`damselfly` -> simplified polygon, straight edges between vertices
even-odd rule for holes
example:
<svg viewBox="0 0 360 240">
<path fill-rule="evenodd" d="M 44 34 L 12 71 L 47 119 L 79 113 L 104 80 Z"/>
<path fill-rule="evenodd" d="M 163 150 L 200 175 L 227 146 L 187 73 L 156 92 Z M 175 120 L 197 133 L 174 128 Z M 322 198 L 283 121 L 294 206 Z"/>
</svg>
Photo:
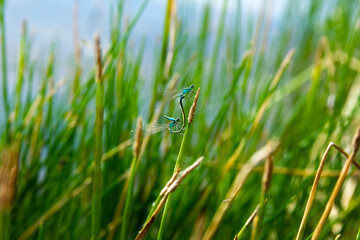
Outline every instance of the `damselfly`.
<svg viewBox="0 0 360 240">
<path fill-rule="evenodd" d="M 162 124 L 148 125 L 146 127 L 146 133 L 149 134 L 154 134 L 166 129 L 167 129 L 172 133 L 177 133 L 181 132 L 182 129 L 181 120 L 166 116 L 163 116 L 167 119 L 170 120 L 170 123 L 166 124 Z"/>
<path fill-rule="evenodd" d="M 183 98 L 191 96 L 192 92 L 193 94 L 193 89 L 196 87 L 192 84 L 190 87 L 184 88 L 180 90 L 167 91 L 165 92 L 161 101 L 161 109 L 163 109 L 166 103 L 179 97 L 179 98 L 183 99 Z"/>
<path fill-rule="evenodd" d="M 182 101 L 185 97 L 184 95 L 180 97 L 179 103 L 181 108 L 183 121 L 181 123 L 181 120 L 172 117 L 164 116 L 166 119 L 170 120 L 170 123 L 168 124 L 163 124 L 147 125 L 146 128 L 146 133 L 149 134 L 154 134 L 161 131 L 165 129 L 167 129 L 171 132 L 170 133 L 176 134 L 174 133 L 181 133 L 184 128 L 185 124 L 185 118 L 186 118 L 183 106 Z"/>
</svg>

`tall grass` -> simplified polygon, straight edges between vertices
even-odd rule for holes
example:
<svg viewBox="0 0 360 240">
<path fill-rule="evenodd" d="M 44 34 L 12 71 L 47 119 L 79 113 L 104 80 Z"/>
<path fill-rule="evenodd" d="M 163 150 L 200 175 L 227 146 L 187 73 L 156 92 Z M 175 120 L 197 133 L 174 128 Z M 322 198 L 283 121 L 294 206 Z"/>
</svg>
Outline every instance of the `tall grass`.
<svg viewBox="0 0 360 240">
<path fill-rule="evenodd" d="M 95 52 L 96 68 L 95 81 L 97 86 L 96 93 L 96 108 L 94 141 L 95 145 L 94 152 L 94 166 L 93 181 L 92 204 L 92 236 L 91 238 L 95 240 L 100 239 L 100 230 L 101 208 L 102 179 L 101 163 L 103 144 L 103 128 L 104 106 L 104 80 L 102 74 L 102 59 L 100 41 L 100 37 L 97 33 L 94 38 L 95 42 Z"/>
<path fill-rule="evenodd" d="M 0 3 L 0 22 L 1 40 L 1 55 L 2 83 L 2 101 L 4 108 L 4 113 L 5 119 L 7 119 L 9 115 L 9 106 L 7 88 L 7 84 L 8 80 L 7 75 L 7 57 L 6 40 L 5 19 L 5 0 L 1 0 Z M 1 135 L 7 137 L 8 125 L 6 122 L 5 132 L 5 134 Z"/>
<path fill-rule="evenodd" d="M 62 43 L 49 44 L 48 61 L 45 66 L 31 59 L 33 41 L 25 29 L 21 34 L 17 79 L 10 79 L 5 30 L 6 16 L 6 4 L 0 0 L 1 59 L 2 63 L 0 100 L 3 111 L 0 118 L 1 153 L 17 143 L 19 147 L 18 157 L 19 165 L 16 193 L 4 221 L 0 223 L 3 235 L 11 239 L 133 239 L 144 226 L 146 239 L 224 239 L 250 239 L 254 230 L 253 239 L 295 239 L 304 213 L 308 214 L 306 224 L 301 231 L 304 240 L 313 233 L 331 195 L 331 203 L 322 219 L 320 237 L 333 239 L 339 234 L 345 239 L 354 239 L 359 228 L 360 191 L 357 187 L 358 170 L 346 163 L 347 174 L 339 172 L 345 163 L 339 153 L 330 154 L 319 181 L 310 212 L 305 212 L 315 174 L 323 153 L 330 142 L 335 142 L 349 153 L 352 137 L 360 121 L 360 53 L 358 44 L 360 39 L 360 4 L 356 1 L 285 1 L 281 11 L 275 12 L 278 1 L 263 1 L 259 11 L 254 14 L 246 14 L 248 10 L 241 1 L 222 1 L 214 6 L 211 1 L 195 11 L 190 3 L 168 0 L 165 8 L 164 25 L 158 27 L 162 33 L 151 60 L 143 57 L 149 45 L 145 38 L 137 39 L 131 35 L 143 13 L 151 8 L 152 1 L 145 0 L 139 3 L 138 10 L 132 17 L 126 11 L 125 1 L 119 0 L 111 10 L 109 47 L 104 44 L 102 56 L 97 62 L 102 64 L 101 77 L 95 63 L 88 73 L 81 57 L 81 46 L 75 36 L 75 64 L 68 63 L 72 72 L 68 74 L 59 71 L 58 46 Z M 140 115 L 144 123 L 164 123 L 159 106 L 165 90 L 180 89 L 191 85 L 203 89 L 196 108 L 195 119 L 182 135 L 165 132 L 144 137 L 136 159 L 131 149 L 136 121 Z M 176 192 L 168 191 L 166 197 L 159 194 L 168 181 L 176 165 L 190 166 L 198 156 L 204 156 L 202 163 L 177 186 Z M 274 161 L 271 180 L 266 187 L 262 185 L 263 165 L 270 158 Z M 177 101 L 173 101 L 164 108 L 164 114 L 175 117 L 181 117 Z M 10 92 L 8 82 L 16 82 L 14 92 Z M 159 213 L 167 200 L 162 222 Z M 192 102 L 188 101 L 184 107 L 187 113 Z M 254 223 L 246 222 L 250 215 Z M 328 216 L 328 211 L 335 208 L 334 212 Z M 0 204 L 5 197 L 0 194 Z M 0 167 L 6 161 L 2 157 Z M 336 194 L 331 194 L 336 185 Z"/>
</svg>

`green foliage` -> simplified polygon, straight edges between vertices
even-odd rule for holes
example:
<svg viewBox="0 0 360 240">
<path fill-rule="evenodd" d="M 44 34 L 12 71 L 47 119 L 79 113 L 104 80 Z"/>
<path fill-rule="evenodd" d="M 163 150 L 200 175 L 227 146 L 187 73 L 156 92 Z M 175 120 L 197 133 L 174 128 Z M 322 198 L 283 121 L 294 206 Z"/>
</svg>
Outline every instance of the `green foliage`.
<svg viewBox="0 0 360 240">
<path fill-rule="evenodd" d="M 240 169 L 254 153 L 273 139 L 280 139 L 280 146 L 273 156 L 275 168 L 261 223 L 261 239 L 295 239 L 314 176 L 291 173 L 285 174 L 277 169 L 309 169 L 315 171 L 328 143 L 332 141 L 350 151 L 351 137 L 359 124 L 360 94 L 360 4 L 356 1 L 287 1 L 280 16 L 272 20 L 271 0 L 257 16 L 245 13 L 240 1 L 223 1 L 219 18 L 215 18 L 211 2 L 201 10 L 201 16 L 183 16 L 189 6 L 183 5 L 178 0 L 174 49 L 171 49 L 171 13 L 165 15 L 161 48 L 156 49 L 151 76 L 143 76 L 142 71 L 148 63 L 143 61 L 146 38 L 135 40 L 135 47 L 129 43 L 133 29 L 149 1 L 142 2 L 137 13 L 129 23 L 124 23 L 124 1 L 120 0 L 112 15 L 110 48 L 103 54 L 103 85 L 100 93 L 95 80 L 95 62 L 93 70 L 79 74 L 80 65 L 73 65 L 74 75 L 67 78 L 67 84 L 61 88 L 53 79 L 57 70 L 56 51 L 52 49 L 45 71 L 40 79 L 34 79 L 34 71 L 43 68 L 30 61 L 31 41 L 24 30 L 21 40 L 17 83 L 15 93 L 8 92 L 7 81 L 6 41 L 1 41 L 2 66 L 0 99 L 4 110 L 0 119 L 1 148 L 15 141 L 21 145 L 17 192 L 10 216 L 10 239 L 91 239 L 93 161 L 101 156 L 94 156 L 94 148 L 102 149 L 103 156 L 119 146 L 117 151 L 101 163 L 101 180 L 102 184 L 100 218 L 100 236 L 107 239 L 121 237 L 121 226 L 126 220 L 126 236 L 122 235 L 123 239 L 133 239 L 141 228 L 161 190 L 171 176 L 181 144 L 181 170 L 201 156 L 205 156 L 204 162 L 176 189 L 166 207 L 166 223 L 163 230 L 163 239 L 188 239 L 198 233 L 204 233 L 233 183 Z M 176 87 L 180 89 L 195 84 L 195 89 L 202 88 L 190 134 L 185 142 L 181 143 L 183 136 L 165 132 L 150 136 L 138 163 L 137 174 L 132 177 L 132 202 L 127 204 L 127 213 L 123 214 L 127 188 L 126 182 L 133 159 L 130 144 L 120 145 L 133 137 L 137 117 L 141 115 L 145 122 L 150 122 L 155 113 L 166 85 L 177 73 L 180 77 Z M 265 198 L 261 190 L 262 173 L 252 171 L 215 231 L 214 239 L 231 239 L 237 234 L 253 211 Z M 354 239 L 359 226 L 359 187 L 352 192 L 343 191 L 335 204 L 339 211 L 327 221 L 321 236 L 335 237 L 340 232 L 343 239 Z M 334 177 L 324 176 L 320 181 L 317 193 L 303 237 L 308 237 L 315 228 L 336 181 Z M 344 161 L 343 157 L 333 151 L 325 169 L 340 170 Z M 103 108 L 103 132 L 95 128 L 96 104 L 99 100 Z M 159 232 L 161 215 L 148 232 L 147 239 L 155 239 Z M 4 3 L 0 1 L 0 27 L 2 39 L 5 35 L 4 18 Z M 179 115 L 175 101 L 165 108 L 166 114 L 172 116 Z M 152 96 L 144 95 L 144 81 L 151 81 Z M 241 234 L 242 239 L 249 239 L 251 234 L 250 225 Z M 293 48 L 296 54 L 283 66 L 284 59 Z M 198 23 L 196 31 L 188 32 L 194 22 Z M 349 205 L 343 205 L 342 196 L 349 198 Z M 188 113 L 191 102 L 187 100 L 185 108 Z M 172 59 L 167 59 L 169 50 L 173 50 Z"/>
</svg>

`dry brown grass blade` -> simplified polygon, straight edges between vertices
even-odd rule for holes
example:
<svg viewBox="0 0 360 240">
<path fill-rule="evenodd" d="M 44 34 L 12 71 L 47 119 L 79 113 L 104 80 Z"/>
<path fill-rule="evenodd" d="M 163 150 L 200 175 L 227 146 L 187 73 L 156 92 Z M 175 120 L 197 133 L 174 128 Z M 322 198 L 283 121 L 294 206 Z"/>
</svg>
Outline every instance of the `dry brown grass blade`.
<svg viewBox="0 0 360 240">
<path fill-rule="evenodd" d="M 178 187 L 188 174 L 192 172 L 201 162 L 204 158 L 205 157 L 201 157 L 190 166 L 182 172 L 179 173 L 179 169 L 178 167 L 171 178 L 160 193 L 163 197 L 160 201 L 152 215 L 144 225 L 135 239 L 135 240 L 139 240 L 144 239 L 144 238 L 158 215 L 161 211 L 164 206 L 169 195 Z"/>
<path fill-rule="evenodd" d="M 345 152 L 342 148 L 332 142 L 330 142 L 322 158 L 315 177 L 310 193 L 301 222 L 297 235 L 296 240 L 302 239 L 302 235 L 306 224 L 307 218 L 309 213 L 315 196 L 316 190 L 317 187 L 325 164 L 325 161 L 328 155 L 331 148 L 332 147 L 336 148 L 338 150 L 344 155 L 348 158 L 349 154 Z"/>
<path fill-rule="evenodd" d="M 321 176 L 324 176 L 323 171 L 324 164 L 327 157 L 331 148 L 332 147 L 333 147 L 343 154 L 348 159 L 350 155 L 343 149 L 339 146 L 332 142 L 330 142 L 323 156 L 317 171 L 316 174 L 314 181 L 305 210 L 303 216 L 298 232 L 296 239 L 298 240 L 302 238 L 302 235 L 306 224 L 307 218 L 311 208 L 314 199 L 317 186 L 319 182 Z M 352 160 L 352 162 L 359 170 L 359 164 L 354 160 Z M 340 172 L 336 171 L 335 173 L 334 170 L 332 176 L 339 176 Z"/>
<path fill-rule="evenodd" d="M 355 161 L 354 160 L 355 156 L 359 149 L 360 145 L 360 127 L 359 127 L 356 132 L 353 139 L 352 147 L 352 151 L 350 155 L 347 159 L 341 171 L 340 175 L 338 179 L 331 195 L 327 203 L 324 211 L 316 227 L 312 237 L 312 240 L 314 240 L 318 239 L 324 225 L 329 215 L 334 203 L 335 199 L 338 194 L 345 179 L 351 164 Z"/>
<path fill-rule="evenodd" d="M 317 172 L 312 169 L 307 169 L 289 168 L 279 167 L 275 167 L 273 171 L 273 174 L 281 175 L 300 176 L 315 176 Z M 335 170 L 328 170 L 326 169 L 322 171 L 321 177 L 325 178 L 330 177 L 337 177 L 339 176 L 341 171 Z M 264 172 L 264 167 L 257 167 L 252 170 L 252 172 L 257 172 L 261 173 Z M 360 176 L 360 171 L 355 171 L 352 176 Z M 240 170 L 243 165 L 243 164 L 239 166 Z"/>
<path fill-rule="evenodd" d="M 13 144 L 12 146 L 3 149 L 0 154 L 0 212 L 10 211 L 16 194 L 17 177 L 19 164 L 19 144 Z"/>
<path fill-rule="evenodd" d="M 202 239 L 205 240 L 210 240 L 216 232 L 225 213 L 231 204 L 235 197 L 237 193 L 247 178 L 252 169 L 257 165 L 262 162 L 265 158 L 271 154 L 278 148 L 279 144 L 278 140 L 271 141 L 265 146 L 253 154 L 247 164 L 244 164 L 242 168 L 238 174 L 231 187 L 225 197 L 226 202 L 222 202 L 218 208 L 213 218 Z"/>
</svg>

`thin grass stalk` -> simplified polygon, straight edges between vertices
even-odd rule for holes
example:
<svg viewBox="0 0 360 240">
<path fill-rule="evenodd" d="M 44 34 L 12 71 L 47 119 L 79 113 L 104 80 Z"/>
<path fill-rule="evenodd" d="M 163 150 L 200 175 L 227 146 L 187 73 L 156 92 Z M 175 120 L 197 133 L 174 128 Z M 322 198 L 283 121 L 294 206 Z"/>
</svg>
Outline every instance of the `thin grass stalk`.
<svg viewBox="0 0 360 240">
<path fill-rule="evenodd" d="M 260 39 L 261 34 L 263 30 L 262 26 L 263 26 L 264 17 L 266 16 L 266 6 L 267 6 L 266 2 L 262 4 L 261 3 L 261 8 L 259 12 L 260 12 L 256 21 L 256 26 L 253 35 L 254 35 L 252 45 L 250 56 L 245 67 L 244 77 L 241 86 L 241 101 L 242 105 L 246 106 L 247 96 L 248 82 L 252 71 L 254 71 L 253 65 L 258 47 L 258 46 Z"/>
<path fill-rule="evenodd" d="M 138 159 L 134 156 L 134 157 L 131 162 L 130 173 L 129 180 L 128 184 L 126 184 L 127 187 L 125 204 L 124 209 L 124 213 L 122 218 L 121 231 L 120 239 L 123 240 L 127 239 L 127 238 L 129 223 L 131 220 L 131 216 L 130 218 L 131 213 L 132 205 L 134 190 L 135 177 L 136 177 Z M 114 228 L 112 232 L 115 232 L 116 228 Z"/>
<path fill-rule="evenodd" d="M 273 174 L 281 175 L 300 176 L 315 176 L 317 172 L 312 169 L 309 168 L 307 169 L 291 168 L 275 167 L 273 171 Z M 340 171 L 334 170 L 326 170 L 326 169 L 322 171 L 321 176 L 321 177 L 326 178 L 332 178 L 336 177 L 336 178 L 340 175 Z M 265 168 L 261 167 L 257 167 L 252 169 L 252 172 L 256 172 L 263 173 Z M 360 171 L 355 171 L 352 176 L 356 176 L 356 177 L 360 176 Z M 239 164 L 239 165 L 236 169 L 240 169 L 245 165 L 243 164 Z"/>
<path fill-rule="evenodd" d="M 160 202 L 163 198 L 163 194 L 159 194 L 158 196 L 152 205 L 153 205 L 153 206 L 149 212 L 148 216 L 147 217 L 146 221 L 149 221 L 151 217 L 156 210 L 156 209 L 158 206 Z M 167 186 L 172 183 L 177 177 L 179 172 L 178 173 L 179 167 L 173 175 L 172 178 L 168 181 L 166 186 L 165 187 L 165 188 L 169 187 Z"/>
<path fill-rule="evenodd" d="M 20 110 L 21 104 L 21 94 L 23 83 L 24 78 L 25 62 L 25 57 L 26 37 L 26 22 L 24 21 L 23 20 L 21 34 L 21 39 L 19 57 L 18 76 L 16 88 L 16 93 L 15 114 L 15 120 L 16 124 L 15 128 L 16 128 L 20 125 L 21 115 L 20 117 L 21 108 Z"/>
<path fill-rule="evenodd" d="M 164 211 L 162 217 L 158 235 L 157 240 L 162 240 L 163 238 L 165 227 L 167 220 L 168 210 L 171 199 L 171 195 L 170 195 L 167 200 L 165 204 Z M 181 144 L 177 159 L 175 164 L 174 173 L 178 167 L 180 163 L 180 159 L 182 158 L 183 153 L 185 144 L 187 140 L 189 134 L 188 134 L 190 125 L 189 124 L 185 131 Z"/>
<path fill-rule="evenodd" d="M 40 148 L 39 138 L 41 125 L 43 116 L 44 95 L 42 93 L 46 91 L 41 91 L 37 102 L 35 98 L 34 104 L 35 102 L 37 106 L 38 105 L 36 114 L 34 117 L 34 125 L 33 132 L 31 136 L 30 145 L 30 149 L 28 153 L 28 159 L 29 163 L 36 163 L 38 160 L 39 153 L 38 149 Z M 46 89 L 45 84 L 43 81 L 41 89 Z"/>
<path fill-rule="evenodd" d="M 44 238 L 44 228 L 42 223 L 39 228 L 38 234 L 38 238 L 36 239 L 40 240 L 43 240 Z"/>
<path fill-rule="evenodd" d="M 7 210 L 0 211 L 0 239 L 3 240 L 9 240 L 10 238 L 10 230 L 11 216 L 11 212 L 8 208 Z"/>
<path fill-rule="evenodd" d="M 214 47 L 210 64 L 210 71 L 208 77 L 207 83 L 208 83 L 205 93 L 205 98 L 207 99 L 211 92 L 211 88 L 213 84 L 212 84 L 214 79 L 217 67 L 216 66 L 218 62 L 221 43 L 224 35 L 224 29 L 226 17 L 227 8 L 229 0 L 224 0 L 222 5 L 220 18 L 216 36 Z"/>
<path fill-rule="evenodd" d="M 124 206 L 127 194 L 127 192 L 129 184 L 129 178 L 128 176 L 124 185 L 123 189 L 118 202 L 116 206 L 113 219 L 110 226 L 109 232 L 107 236 L 107 240 L 112 240 L 114 237 L 116 230 L 117 227 L 121 219 L 120 217 Z"/>
<path fill-rule="evenodd" d="M 163 31 L 162 46 L 161 50 L 160 69 L 160 73 L 162 77 L 163 75 L 163 68 L 164 70 L 167 55 L 169 42 L 170 33 L 170 29 L 172 13 L 174 12 L 173 8 L 177 5 L 176 4 L 175 0 L 168 0 L 167 3 L 166 13 L 165 18 L 165 22 Z"/>
<path fill-rule="evenodd" d="M 50 92 L 53 88 L 54 90 L 54 62 L 55 56 L 54 54 L 55 48 L 53 45 L 53 48 L 51 56 L 51 64 L 48 66 L 46 75 L 47 81 L 47 88 L 49 91 Z M 46 115 L 45 124 L 49 129 L 50 127 L 51 122 L 53 107 L 53 99 L 51 96 L 48 100 L 47 117 Z M 45 97 L 45 92 L 44 95 Z"/>
<path fill-rule="evenodd" d="M 268 144 L 253 154 L 246 165 L 243 166 L 243 167 L 237 175 L 232 184 L 225 197 L 226 201 L 222 201 L 218 208 L 207 229 L 202 239 L 207 240 L 212 239 L 218 228 L 225 214 L 237 195 L 247 178 L 249 174 L 254 167 L 260 163 L 268 156 L 273 153 L 278 148 L 279 144 L 279 140 L 275 140 L 268 143 Z"/>
<path fill-rule="evenodd" d="M 1 48 L 2 76 L 2 92 L 3 96 L 4 112 L 4 117 L 6 122 L 5 135 L 7 139 L 7 135 L 9 126 L 7 122 L 8 121 L 9 113 L 10 109 L 7 94 L 7 88 L 8 90 L 7 83 L 8 80 L 7 75 L 7 53 L 6 48 L 7 50 L 6 43 L 6 39 L 5 18 L 5 0 L 0 0 L 0 35 L 1 39 L 0 40 L 1 44 Z"/>
<path fill-rule="evenodd" d="M 91 239 L 95 240 L 99 240 L 100 228 L 101 206 L 102 178 L 101 167 L 103 130 L 104 99 L 104 86 L 102 76 L 101 47 L 100 49 L 100 38 L 98 34 L 95 34 L 94 39 L 95 43 L 96 71 L 96 76 L 95 78 L 97 86 L 96 95 L 96 108 L 95 131 L 95 142 L 94 161 L 93 182 L 92 205 L 92 220 L 91 235 Z"/>
<path fill-rule="evenodd" d="M 167 0 L 167 4 L 165 17 L 165 21 L 163 30 L 162 41 L 161 53 L 157 77 L 155 78 L 153 86 L 153 97 L 152 97 L 149 109 L 150 114 L 153 114 L 155 108 L 156 100 L 158 96 L 158 90 L 159 84 L 164 84 L 164 71 L 166 58 L 168 49 L 169 41 L 169 37 L 171 18 L 171 13 L 173 12 L 173 8 L 175 4 L 175 0 Z"/>
<path fill-rule="evenodd" d="M 262 225 L 266 210 L 266 203 L 268 192 L 271 182 L 273 170 L 273 160 L 271 155 L 269 155 L 266 160 L 262 182 L 262 190 L 260 199 L 259 212 L 256 216 L 256 220 L 253 223 L 253 230 L 252 234 L 251 239 L 255 240 L 256 239 L 260 239 L 261 235 Z"/>
<path fill-rule="evenodd" d="M 263 54 L 266 52 L 267 48 L 267 44 L 269 40 L 270 31 L 272 22 L 273 19 L 272 19 L 274 11 L 274 0 L 268 0 L 267 3 L 268 5 L 266 6 L 267 10 L 266 15 L 264 20 L 265 20 L 263 29 L 263 34 L 262 39 L 260 45 L 260 53 Z M 262 67 L 260 66 L 258 65 L 258 67 Z"/>
<path fill-rule="evenodd" d="M 81 50 L 79 36 L 79 0 L 75 0 L 73 4 L 73 38 L 74 48 L 75 56 L 74 54 L 75 62 L 75 71 L 73 85 L 73 93 L 72 98 L 73 96 L 73 101 L 76 101 L 75 96 L 79 89 L 80 83 L 80 79 L 82 70 L 81 63 Z"/>
<path fill-rule="evenodd" d="M 194 117 L 198 99 L 200 91 L 200 88 L 199 88 L 196 95 L 192 106 L 190 109 L 188 117 L 188 125 L 183 136 L 180 148 L 174 169 L 174 174 L 179 167 L 180 169 L 180 162 L 182 158 L 182 157 L 188 137 L 190 129 L 190 127 Z M 165 225 L 167 220 L 168 210 L 171 199 L 171 196 L 169 196 L 165 204 L 164 211 L 163 213 L 161 222 L 157 239 L 162 240 L 163 238 Z"/>
<path fill-rule="evenodd" d="M 209 25 L 210 19 L 210 3 L 207 3 L 204 11 L 203 14 L 201 22 L 202 22 L 200 30 L 198 42 L 197 40 L 196 45 L 197 43 L 198 59 L 197 64 L 196 71 L 194 75 L 193 81 L 195 85 L 201 86 L 202 80 L 203 78 L 205 53 L 208 40 Z"/>
<path fill-rule="evenodd" d="M 240 238 L 244 232 L 247 227 L 250 226 L 250 225 L 254 220 L 258 213 L 259 209 L 261 206 L 262 205 L 258 205 L 254 211 L 250 216 L 243 226 L 237 234 L 235 235 L 234 240 L 236 240 Z"/>
<path fill-rule="evenodd" d="M 125 46 L 127 42 L 132 31 L 145 10 L 147 5 L 150 1 L 151 0 L 143 0 L 138 10 L 135 14 L 133 18 L 131 20 L 127 27 L 124 35 L 122 40 Z"/>
<path fill-rule="evenodd" d="M 169 77 L 170 71 L 173 65 L 174 58 L 174 54 L 176 35 L 176 18 L 177 6 L 176 1 L 173 1 L 173 5 L 171 9 L 170 18 L 169 38 L 168 49 L 166 59 L 164 63 L 164 69 L 162 74 L 165 80 L 169 79 Z"/>
<path fill-rule="evenodd" d="M 176 169 L 172 176 L 160 193 L 158 197 L 159 198 L 161 199 L 157 205 L 156 204 L 155 210 L 147 219 L 143 227 L 139 232 L 139 233 L 135 239 L 136 240 L 140 240 L 144 239 L 144 238 L 149 230 L 149 229 L 154 222 L 156 217 L 157 217 L 161 210 L 164 205 L 168 200 L 171 193 L 176 190 L 176 189 L 186 177 L 188 175 L 201 163 L 204 158 L 205 157 L 200 157 L 199 159 L 195 161 L 192 165 L 185 169 L 184 171 L 180 172 L 180 168 L 176 168 Z"/>
<path fill-rule="evenodd" d="M 357 130 L 353 140 L 352 148 L 352 152 L 345 163 L 343 167 L 340 175 L 338 179 L 331 195 L 327 203 L 324 211 L 316 227 L 312 237 L 311 239 L 314 240 L 318 239 L 320 235 L 322 229 L 329 215 L 334 203 L 335 199 L 338 194 L 345 179 L 351 164 L 354 160 L 355 156 L 359 149 L 360 145 L 360 126 Z"/>
<path fill-rule="evenodd" d="M 237 63 L 238 61 L 239 50 L 240 44 L 240 40 L 241 32 L 240 34 L 241 16 L 241 1 L 237 1 L 236 4 L 236 8 L 235 23 L 235 27 L 233 43 L 233 53 L 232 60 L 233 64 Z M 233 74 L 234 76 L 235 74 L 235 68 Z"/>
<path fill-rule="evenodd" d="M 347 158 L 349 158 L 349 154 L 340 147 L 334 143 L 330 142 L 320 162 L 312 187 L 305 209 L 296 238 L 296 240 L 298 240 L 302 239 L 303 234 L 306 224 L 308 215 L 310 211 L 312 204 L 314 200 L 317 187 L 318 186 L 325 162 L 332 146 L 333 147 L 335 148 L 340 152 Z M 354 161 L 356 164 L 354 165 L 358 164 Z"/>
<path fill-rule="evenodd" d="M 128 227 L 131 220 L 131 213 L 133 200 L 133 196 L 135 179 L 137 173 L 137 169 L 139 161 L 139 156 L 141 144 L 142 132 L 142 120 L 143 119 L 139 118 L 138 119 L 136 130 L 135 139 L 133 147 L 133 159 L 131 164 L 129 180 L 124 211 L 122 222 L 121 234 L 121 238 L 119 239 L 123 240 L 127 239 Z"/>
<path fill-rule="evenodd" d="M 359 227 L 358 232 L 356 236 L 356 240 L 360 240 L 360 229 Z"/>
</svg>

